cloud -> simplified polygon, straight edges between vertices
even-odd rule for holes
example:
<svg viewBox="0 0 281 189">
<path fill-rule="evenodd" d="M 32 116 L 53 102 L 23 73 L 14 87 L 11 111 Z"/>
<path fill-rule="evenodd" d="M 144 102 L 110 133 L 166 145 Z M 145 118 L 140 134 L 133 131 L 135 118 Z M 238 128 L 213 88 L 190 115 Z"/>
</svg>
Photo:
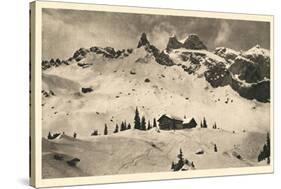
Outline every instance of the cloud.
<svg viewBox="0 0 281 189">
<path fill-rule="evenodd" d="M 236 49 L 247 49 L 258 43 L 265 48 L 269 48 L 270 40 L 270 30 L 269 23 L 237 20 L 229 20 L 208 18 L 171 16 L 159 15 L 147 15 L 128 13 L 116 13 L 93 11 L 67 10 L 58 9 L 43 9 L 43 20 L 42 24 L 43 34 L 42 38 L 43 42 L 43 59 L 57 58 L 66 59 L 70 57 L 78 49 L 82 47 L 87 48 L 94 46 L 102 46 L 100 47 L 110 46 L 119 49 L 136 47 L 138 41 L 142 32 L 146 32 L 151 43 L 160 49 L 166 48 L 169 38 L 172 34 L 176 34 L 179 39 L 185 38 L 189 33 L 196 33 L 207 46 L 211 50 L 218 46 L 224 46 Z"/>
<path fill-rule="evenodd" d="M 125 17 L 119 14 L 112 14 L 100 12 L 89 12 L 66 10 L 44 9 L 43 14 L 42 30 L 43 32 L 42 38 L 43 46 L 43 59 L 57 58 L 66 59 L 70 57 L 77 50 L 82 47 L 87 48 L 94 46 L 100 46 L 102 47 L 109 46 L 120 49 L 132 47 L 132 44 L 136 45 L 135 39 L 131 38 L 137 34 L 131 34 L 131 30 L 135 30 L 133 24 L 127 24 L 130 19 L 124 20 Z"/>
<path fill-rule="evenodd" d="M 149 33 L 150 40 L 154 45 L 160 49 L 165 49 L 168 42 L 169 37 L 174 34 L 176 34 L 176 27 L 170 23 L 168 22 L 162 22 L 154 26 L 150 34 Z"/>
<path fill-rule="evenodd" d="M 228 41 L 230 36 L 231 36 L 231 27 L 229 23 L 225 21 L 222 21 L 216 37 L 214 41 L 216 47 L 217 46 L 222 45 Z"/>
</svg>

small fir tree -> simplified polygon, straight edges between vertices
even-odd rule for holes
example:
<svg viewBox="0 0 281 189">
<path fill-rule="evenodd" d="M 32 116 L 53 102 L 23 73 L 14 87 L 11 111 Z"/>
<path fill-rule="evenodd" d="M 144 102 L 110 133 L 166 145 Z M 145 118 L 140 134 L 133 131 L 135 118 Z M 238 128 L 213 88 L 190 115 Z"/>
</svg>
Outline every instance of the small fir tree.
<svg viewBox="0 0 281 189">
<path fill-rule="evenodd" d="M 131 129 L 131 124 L 129 123 L 127 127 L 127 129 Z"/>
<path fill-rule="evenodd" d="M 150 122 L 151 121 L 148 121 L 148 125 L 147 130 L 150 130 L 152 128 Z"/>
<path fill-rule="evenodd" d="M 155 117 L 153 120 L 153 127 L 157 127 L 157 123 Z"/>
<path fill-rule="evenodd" d="M 217 146 L 218 145 L 214 144 L 214 152 L 217 152 L 218 151 Z"/>
<path fill-rule="evenodd" d="M 141 129 L 141 125 L 139 112 L 137 107 L 136 106 L 134 121 L 134 128 L 137 129 Z"/>
<path fill-rule="evenodd" d="M 141 130 L 146 130 L 146 123 L 145 118 L 146 117 L 142 116 L 141 123 Z"/>
<path fill-rule="evenodd" d="M 48 134 L 48 139 L 51 139 L 52 137 L 52 135 L 50 131 Z"/>
<path fill-rule="evenodd" d="M 216 121 L 213 126 L 213 129 L 217 129 Z"/>
<path fill-rule="evenodd" d="M 90 135 L 93 136 L 97 136 L 98 134 L 98 130 L 94 130 L 94 132 Z"/>
<path fill-rule="evenodd" d="M 105 123 L 104 131 L 104 135 L 107 135 L 108 133 L 107 123 L 106 125 Z"/>
<path fill-rule="evenodd" d="M 117 123 L 114 131 L 114 133 L 117 133 L 119 131 L 119 127 Z"/>
</svg>

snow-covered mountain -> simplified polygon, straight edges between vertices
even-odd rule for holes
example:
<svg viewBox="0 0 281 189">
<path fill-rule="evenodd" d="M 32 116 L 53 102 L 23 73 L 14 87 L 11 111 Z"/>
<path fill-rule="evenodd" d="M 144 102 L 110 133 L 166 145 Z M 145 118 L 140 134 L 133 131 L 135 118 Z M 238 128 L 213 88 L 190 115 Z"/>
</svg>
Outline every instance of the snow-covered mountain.
<svg viewBox="0 0 281 189">
<path fill-rule="evenodd" d="M 143 33 L 135 48 L 117 50 L 110 47 L 102 47 L 80 48 L 67 60 L 54 59 L 42 62 L 42 110 L 43 136 L 56 132 L 60 137 L 54 140 L 42 139 L 43 159 L 43 178 L 50 178 L 148 172 L 171 171 L 170 166 L 181 147 L 185 156 L 195 164 L 196 169 L 222 168 L 255 166 L 264 165 L 266 162 L 258 162 L 257 157 L 262 149 L 265 142 L 266 134 L 270 129 L 270 60 L 269 51 L 258 46 L 253 47 L 247 51 L 237 51 L 224 47 L 218 47 L 211 53 L 197 35 L 193 34 L 180 41 L 174 36 L 170 37 L 166 48 L 161 50 L 154 46 L 148 39 L 147 35 Z M 164 114 L 171 115 L 184 119 L 193 118 L 198 124 L 197 128 L 172 131 L 160 131 L 155 128 L 145 131 L 134 129 L 114 133 L 115 126 L 124 122 L 134 125 L 134 114 L 137 106 L 140 115 L 145 117 L 147 123 L 159 118 Z M 79 158 L 80 162 L 78 167 L 71 167 L 65 162 L 74 158 Z M 198 128 L 204 118 L 207 122 L 208 129 Z M 102 136 L 106 123 L 108 130 L 108 136 Z M 99 136 L 90 136 L 93 131 L 97 131 Z M 214 145 L 218 148 L 218 152 L 214 152 Z M 71 137 L 75 131 L 76 138 Z M 198 150 L 204 154 L 197 155 Z M 211 129 L 213 125 L 217 125 L 215 129 Z"/>
<path fill-rule="evenodd" d="M 232 130 L 238 129 L 255 130 L 260 129 L 269 130 L 269 112 L 270 90 L 270 59 L 268 51 L 257 46 L 245 52 L 238 52 L 229 48 L 219 47 L 213 52 L 208 51 L 206 47 L 196 34 L 189 35 L 182 44 L 174 35 L 170 38 L 166 49 L 160 50 L 150 43 L 144 32 L 135 48 L 118 50 L 110 47 L 92 47 L 88 49 L 82 48 L 78 50 L 67 60 L 60 64 L 48 64 L 44 60 L 43 73 L 43 90 L 48 93 L 52 91 L 54 95 L 43 96 L 43 116 L 44 134 L 50 130 L 76 131 L 78 127 L 85 136 L 94 128 L 102 128 L 106 122 L 113 129 L 115 124 L 125 120 L 133 124 L 133 114 L 136 107 L 150 120 L 157 118 L 166 113 L 172 114 L 182 117 L 186 116 L 195 117 L 198 124 L 205 116 L 210 123 L 217 122 L 221 127 Z M 93 92 L 83 93 L 81 88 L 91 88 Z"/>
<path fill-rule="evenodd" d="M 167 48 L 161 51 L 149 42 L 145 33 L 143 33 L 138 43 L 137 48 L 143 47 L 147 53 L 146 61 L 144 57 L 140 57 L 140 60 L 148 62 L 147 57 L 151 56 L 158 64 L 169 66 L 179 66 L 189 74 L 202 74 L 196 71 L 200 68 L 204 69 L 203 74 L 205 78 L 213 87 L 221 87 L 229 85 L 234 90 L 239 93 L 242 97 L 249 99 L 255 99 L 262 102 L 266 102 L 270 101 L 270 60 L 269 51 L 260 47 L 258 45 L 244 52 L 238 52 L 232 49 L 222 47 L 216 48 L 214 52 L 207 51 L 207 48 L 196 34 L 189 35 L 182 43 L 178 41 L 176 36 L 170 37 L 167 46 Z M 53 67 L 57 67 L 61 65 L 77 64 L 79 67 L 86 68 L 98 62 L 103 62 L 123 59 L 131 54 L 135 49 L 128 49 L 116 50 L 110 47 L 103 48 L 99 47 L 92 47 L 89 49 L 81 48 L 74 53 L 67 61 L 54 60 L 41 62 L 44 70 Z"/>
</svg>

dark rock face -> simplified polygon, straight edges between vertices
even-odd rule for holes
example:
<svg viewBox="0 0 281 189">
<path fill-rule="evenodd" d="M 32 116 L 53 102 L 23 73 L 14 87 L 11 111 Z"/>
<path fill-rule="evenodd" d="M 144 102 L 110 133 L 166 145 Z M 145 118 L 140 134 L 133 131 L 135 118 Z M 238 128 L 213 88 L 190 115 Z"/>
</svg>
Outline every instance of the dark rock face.
<svg viewBox="0 0 281 189">
<path fill-rule="evenodd" d="M 215 88 L 229 85 L 232 89 L 239 93 L 240 96 L 250 100 L 255 99 L 261 102 L 270 102 L 270 58 L 261 54 L 255 53 L 251 53 L 245 54 L 236 52 L 223 47 L 215 49 L 215 54 L 216 54 L 225 59 L 225 62 L 219 62 L 208 57 L 204 54 L 201 53 L 183 52 L 180 55 L 183 61 L 188 61 L 190 62 L 189 66 L 183 65 L 179 65 L 189 74 L 193 74 L 204 65 L 207 69 L 204 71 L 204 75 L 205 79 L 209 82 L 211 86 Z"/>
<path fill-rule="evenodd" d="M 233 89 L 239 93 L 239 95 L 250 100 L 255 99 L 261 102 L 270 102 L 270 81 L 262 81 L 258 83 L 254 83 L 249 85 L 250 86 L 245 86 L 240 82 L 234 79 L 233 78 L 231 85 L 230 85 Z"/>
<path fill-rule="evenodd" d="M 170 66 L 174 65 L 174 62 L 170 59 L 169 55 L 164 53 L 164 51 L 162 51 L 159 55 L 155 57 L 156 62 L 162 65 Z"/>
<path fill-rule="evenodd" d="M 54 156 L 53 156 L 55 160 L 61 161 L 65 159 L 64 158 L 63 155 L 59 154 L 54 154 Z"/>
<path fill-rule="evenodd" d="M 247 59 L 240 58 L 236 58 L 234 63 L 230 66 L 229 70 L 232 74 L 237 75 L 240 80 L 244 80 L 249 83 L 254 83 L 263 80 L 265 76 L 264 71 L 259 68 L 259 65 L 252 62 Z"/>
<path fill-rule="evenodd" d="M 61 65 L 69 65 L 69 63 L 67 61 L 63 60 L 61 60 L 57 58 L 56 60 L 52 59 L 48 60 L 50 61 L 46 60 L 43 60 L 42 63 L 42 69 L 44 70 L 48 69 L 52 67 L 57 67 Z"/>
<path fill-rule="evenodd" d="M 227 61 L 230 60 L 234 60 L 238 55 L 239 54 L 234 52 L 228 51 L 228 49 L 224 47 L 219 47 L 215 49 L 214 54 L 215 54 L 221 57 L 226 59 Z"/>
<path fill-rule="evenodd" d="M 188 37 L 183 44 L 183 48 L 190 49 L 199 50 L 203 50 L 201 49 L 207 50 L 207 48 L 204 44 L 196 34 L 192 34 L 188 36 Z"/>
<path fill-rule="evenodd" d="M 139 48 L 143 46 L 149 46 L 150 44 L 147 38 L 146 33 L 142 33 L 141 37 L 138 43 L 137 48 Z"/>
<path fill-rule="evenodd" d="M 209 67 L 211 68 L 204 73 L 205 78 L 211 85 L 213 87 L 225 86 L 231 83 L 232 79 L 230 74 L 228 70 L 227 70 L 223 64 L 216 64 L 216 65 Z"/>
<path fill-rule="evenodd" d="M 168 42 L 167 47 L 168 51 L 170 49 L 178 49 L 182 47 L 183 45 L 183 44 L 179 42 L 176 36 L 172 36 L 174 37 L 170 37 Z"/>
<path fill-rule="evenodd" d="M 68 161 L 67 162 L 67 163 L 69 166 L 76 167 L 79 162 L 80 162 L 80 159 L 78 158 L 74 158 Z"/>
<path fill-rule="evenodd" d="M 150 79 L 146 78 L 144 81 L 144 82 L 149 83 L 150 81 Z"/>
<path fill-rule="evenodd" d="M 158 48 L 157 48 L 153 45 L 151 45 L 147 38 L 146 34 L 144 33 L 142 33 L 142 34 L 137 47 L 140 48 L 140 47 L 144 47 L 146 51 L 150 53 L 155 57 L 155 61 L 160 64 L 163 65 L 171 66 L 175 64 L 174 63 L 170 58 L 168 54 L 164 54 L 166 53 L 164 51 L 160 52 Z"/>
<path fill-rule="evenodd" d="M 50 131 L 47 137 L 50 141 L 51 140 L 55 139 L 60 136 L 60 133 L 57 133 L 51 134 Z"/>
<path fill-rule="evenodd" d="M 85 57 L 86 55 L 87 54 L 91 51 L 84 48 L 80 48 L 80 49 L 74 52 L 73 57 L 76 61 L 79 61 Z"/>
<path fill-rule="evenodd" d="M 47 98 L 48 97 L 55 96 L 55 94 L 52 90 L 48 91 L 50 92 L 43 90 L 41 92 L 43 96 Z"/>
<path fill-rule="evenodd" d="M 82 93 L 89 93 L 93 91 L 94 90 L 90 87 L 86 88 L 83 88 L 81 89 Z"/>
<path fill-rule="evenodd" d="M 192 34 L 187 37 L 187 38 L 184 42 L 184 43 L 179 42 L 176 36 L 174 36 L 170 37 L 167 46 L 167 50 L 183 48 L 197 50 L 203 50 L 201 49 L 207 50 L 207 47 L 205 45 L 196 34 Z"/>
</svg>

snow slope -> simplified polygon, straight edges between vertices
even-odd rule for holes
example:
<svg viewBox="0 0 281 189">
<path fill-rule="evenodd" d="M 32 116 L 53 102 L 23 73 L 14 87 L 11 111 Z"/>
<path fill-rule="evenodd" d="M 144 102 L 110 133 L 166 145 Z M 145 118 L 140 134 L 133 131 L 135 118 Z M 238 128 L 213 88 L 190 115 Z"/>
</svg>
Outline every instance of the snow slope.
<svg viewBox="0 0 281 189">
<path fill-rule="evenodd" d="M 264 165 L 257 162 L 257 157 L 265 142 L 266 134 L 270 129 L 269 67 L 270 61 L 265 50 L 257 47 L 245 52 L 238 52 L 223 47 L 217 48 L 214 53 L 207 51 L 204 45 L 197 36 L 183 46 L 174 39 L 170 41 L 169 49 L 161 51 L 149 43 L 144 33 L 136 49 L 118 50 L 108 47 L 104 48 L 94 47 L 87 49 L 81 48 L 67 61 L 56 60 L 55 64 L 44 61 L 42 93 L 42 109 L 43 137 L 47 136 L 49 132 L 64 133 L 61 137 L 55 140 L 42 139 L 43 151 L 43 177 L 48 178 L 131 173 L 162 171 L 170 171 L 171 162 L 175 161 L 181 147 L 185 157 L 194 162 L 196 169 L 239 167 Z M 184 130 L 158 132 L 154 130 L 142 131 L 132 129 L 113 134 L 116 124 L 120 125 L 124 121 L 134 126 L 134 114 L 137 107 L 141 116 L 145 116 L 146 122 L 156 120 L 164 114 L 171 115 L 184 119 L 193 117 L 198 124 L 197 128 Z M 76 167 L 71 167 L 65 162 L 77 157 L 81 160 Z M 205 118 L 209 129 L 199 129 L 200 123 Z M 108 135 L 103 136 L 105 124 L 108 128 Z M 199 150 L 203 150 L 205 154 L 199 155 L 194 153 Z M 91 136 L 94 130 L 98 130 L 98 136 Z M 63 160 L 57 160 L 53 155 L 59 155 Z M 218 147 L 219 151 L 214 153 L 214 144 Z M 70 137 L 77 132 L 77 139 Z M 215 123 L 218 129 L 211 129 Z"/>
<path fill-rule="evenodd" d="M 224 87 L 214 88 L 202 77 L 188 74 L 180 66 L 164 66 L 156 63 L 153 56 L 149 56 L 144 48 L 138 48 L 131 55 L 125 58 L 113 60 L 105 62 L 97 62 L 88 68 L 84 69 L 74 64 L 67 66 L 55 67 L 44 71 L 48 78 L 63 78 L 62 81 L 70 81 L 75 87 L 71 85 L 71 89 L 75 89 L 76 93 L 70 92 L 67 94 L 53 96 L 49 98 L 43 98 L 43 134 L 46 135 L 49 131 L 56 132 L 60 132 L 64 131 L 70 134 L 76 130 L 79 134 L 87 136 L 96 128 L 102 133 L 105 122 L 109 127 L 111 132 L 116 124 L 126 120 L 129 123 L 133 124 L 134 111 L 137 106 L 141 114 L 145 116 L 147 120 L 158 118 L 163 114 L 172 114 L 181 117 L 194 117 L 198 124 L 205 116 L 210 126 L 215 122 L 222 128 L 229 130 L 250 130 L 263 132 L 269 130 L 269 113 L 270 105 L 253 100 L 249 100 L 242 98 L 228 86 Z M 60 85 L 54 86 L 46 81 L 46 77 L 43 77 L 44 87 L 49 90 L 57 90 L 65 87 Z M 75 86 L 88 87 L 92 87 L 94 92 L 84 94 Z M 147 77 L 151 82 L 143 82 Z"/>
<path fill-rule="evenodd" d="M 234 133 L 218 129 L 192 129 L 172 131 L 162 131 L 159 133 L 154 130 L 144 131 L 132 130 L 123 131 L 116 134 L 105 136 L 97 136 L 86 139 L 74 139 L 65 135 L 61 139 L 54 141 L 49 141 L 43 138 L 43 178 L 75 177 L 76 176 L 101 175 L 154 172 L 167 172 L 171 171 L 171 162 L 175 161 L 181 147 L 184 157 L 194 162 L 195 169 L 209 169 L 214 168 L 255 166 L 264 165 L 257 162 L 257 156 L 263 145 L 266 135 L 252 132 L 240 133 Z M 66 162 L 74 157 L 81 159 L 76 168 L 68 166 Z M 55 160 L 53 156 L 58 153 L 65 159 L 61 160 Z M 198 149 L 204 150 L 204 154 L 199 155 L 195 154 Z M 217 144 L 218 152 L 214 152 L 214 144 Z M 256 142 L 251 141 L 253 136 Z M 240 155 L 241 159 L 237 159 L 238 155 Z"/>
</svg>

